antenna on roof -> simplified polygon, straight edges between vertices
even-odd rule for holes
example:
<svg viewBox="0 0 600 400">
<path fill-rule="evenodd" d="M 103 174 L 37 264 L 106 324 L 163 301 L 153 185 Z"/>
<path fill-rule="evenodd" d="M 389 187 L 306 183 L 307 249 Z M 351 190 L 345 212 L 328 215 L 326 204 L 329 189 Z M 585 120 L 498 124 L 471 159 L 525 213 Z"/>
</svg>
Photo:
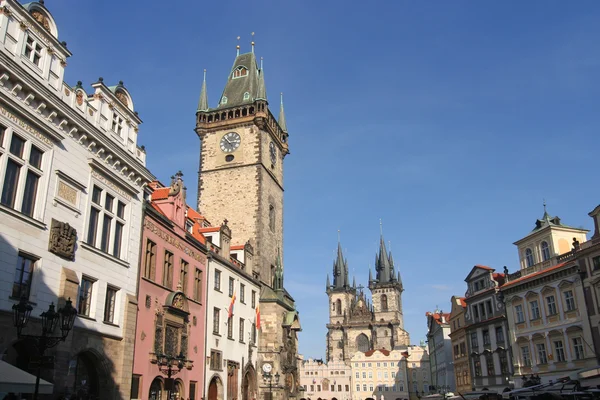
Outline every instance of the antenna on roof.
<svg viewBox="0 0 600 400">
<path fill-rule="evenodd" d="M 254 39 L 255 32 L 252 32 L 251 34 L 252 38 L 251 45 L 251 50 L 253 54 L 254 52 L 254 48 L 255 44 Z"/>
<path fill-rule="evenodd" d="M 240 36 L 237 36 L 238 44 L 236 46 L 236 55 L 239 56 L 240 52 L 240 46 L 239 44 Z"/>
<path fill-rule="evenodd" d="M 544 213 L 546 213 L 546 203 L 545 199 L 543 199 L 543 203 Z"/>
</svg>

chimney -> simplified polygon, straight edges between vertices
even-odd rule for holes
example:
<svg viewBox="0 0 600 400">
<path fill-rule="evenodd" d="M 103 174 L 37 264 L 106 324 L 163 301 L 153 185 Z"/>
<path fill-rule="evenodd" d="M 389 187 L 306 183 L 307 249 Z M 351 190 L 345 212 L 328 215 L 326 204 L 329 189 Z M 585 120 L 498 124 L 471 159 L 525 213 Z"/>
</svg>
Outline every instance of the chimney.
<svg viewBox="0 0 600 400">
<path fill-rule="evenodd" d="M 231 231 L 227 224 L 228 222 L 226 218 L 221 226 L 220 233 L 220 241 L 221 255 L 227 260 L 229 260 L 230 256 Z"/>
<path fill-rule="evenodd" d="M 248 240 L 244 246 L 244 261 L 246 270 L 250 275 L 253 271 L 253 254 L 254 256 L 253 248 L 249 241 Z"/>
</svg>

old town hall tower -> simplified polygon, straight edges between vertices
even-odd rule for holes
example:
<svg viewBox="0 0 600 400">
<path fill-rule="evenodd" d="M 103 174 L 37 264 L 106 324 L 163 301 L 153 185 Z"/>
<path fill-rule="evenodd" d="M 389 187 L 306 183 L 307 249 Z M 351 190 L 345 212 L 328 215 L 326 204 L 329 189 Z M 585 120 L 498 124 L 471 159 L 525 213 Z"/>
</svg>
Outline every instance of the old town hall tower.
<svg viewBox="0 0 600 400">
<path fill-rule="evenodd" d="M 253 41 L 251 52 L 240 54 L 239 49 L 218 104 L 214 109 L 209 107 L 205 74 L 196 116 L 196 132 L 201 140 L 200 151 L 200 167 L 198 185 L 198 210 L 209 222 L 220 224 L 224 219 L 235 235 L 248 243 L 255 253 L 251 265 L 246 264 L 246 272 L 261 282 L 260 305 L 260 342 L 257 350 L 258 366 L 281 374 L 282 382 L 273 391 L 273 399 L 280 400 L 295 398 L 298 394 L 297 347 L 297 332 L 301 329 L 294 301 L 284 287 L 283 240 L 283 161 L 288 152 L 288 135 L 282 100 L 280 105 L 279 118 L 275 118 L 270 109 L 266 91 L 264 70 L 255 57 Z M 259 378 L 258 386 L 260 398 L 269 393 L 269 389 Z M 245 245 L 242 241 L 231 245 Z"/>
<path fill-rule="evenodd" d="M 329 298 L 330 314 L 327 337 L 327 359 L 349 361 L 357 351 L 364 352 L 375 349 L 382 349 L 391 350 L 408 346 L 410 341 L 408 332 L 404 328 L 401 295 L 404 291 L 399 270 L 396 274 L 392 254 L 387 252 L 384 240 L 382 235 L 380 239 L 380 248 L 375 260 L 376 278 L 369 270 L 369 286 L 372 302 L 365 296 L 361 286 L 357 287 L 355 282 L 349 286 L 348 267 L 339 242 L 338 244 L 337 257 L 333 265 L 333 284 L 327 275 L 326 290 Z"/>
</svg>

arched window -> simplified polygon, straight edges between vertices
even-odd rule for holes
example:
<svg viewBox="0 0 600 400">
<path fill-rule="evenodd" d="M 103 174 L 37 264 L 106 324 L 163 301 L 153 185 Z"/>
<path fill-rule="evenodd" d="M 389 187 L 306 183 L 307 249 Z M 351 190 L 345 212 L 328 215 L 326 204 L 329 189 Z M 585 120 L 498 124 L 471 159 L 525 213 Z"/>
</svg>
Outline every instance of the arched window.
<svg viewBox="0 0 600 400">
<path fill-rule="evenodd" d="M 548 243 L 545 241 L 544 240 L 541 244 L 541 249 L 543 262 L 550 259 L 550 251 Z"/>
<path fill-rule="evenodd" d="M 338 316 L 342 314 L 342 308 L 341 301 L 339 298 L 336 302 L 336 311 Z"/>
<path fill-rule="evenodd" d="M 238 66 L 234 71 L 233 76 L 234 79 L 246 76 L 248 73 L 248 69 L 242 66 Z"/>
<path fill-rule="evenodd" d="M 530 267 L 534 265 L 534 262 L 533 253 L 531 249 L 527 248 L 525 252 L 526 261 L 527 267 Z"/>
<path fill-rule="evenodd" d="M 250 95 L 249 92 L 245 92 L 243 98 L 245 100 L 246 100 L 250 99 Z"/>
<path fill-rule="evenodd" d="M 356 339 L 356 344 L 358 351 L 365 352 L 369 351 L 370 349 L 370 343 L 368 337 L 364 334 L 360 334 Z"/>
<path fill-rule="evenodd" d="M 388 309 L 388 305 L 387 296 L 386 294 L 382 294 L 381 299 L 381 310 L 383 311 L 387 311 Z"/>
<path fill-rule="evenodd" d="M 161 380 L 157 378 L 155 378 L 150 386 L 149 397 L 150 400 L 161 400 L 162 398 L 163 385 Z"/>
<path fill-rule="evenodd" d="M 226 96 L 223 96 L 221 102 L 223 104 L 227 104 L 227 100 L 228 101 Z"/>
</svg>

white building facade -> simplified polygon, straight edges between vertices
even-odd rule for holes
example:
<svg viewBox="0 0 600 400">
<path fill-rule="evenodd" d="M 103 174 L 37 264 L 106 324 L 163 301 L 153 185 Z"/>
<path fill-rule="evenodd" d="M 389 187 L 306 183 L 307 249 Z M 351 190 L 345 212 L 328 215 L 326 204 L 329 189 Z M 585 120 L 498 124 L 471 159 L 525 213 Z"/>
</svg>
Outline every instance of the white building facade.
<svg viewBox="0 0 600 400">
<path fill-rule="evenodd" d="M 47 353 L 55 356 L 54 370 L 44 370 L 41 377 L 54 383 L 54 393 L 84 393 L 106 399 L 125 398 L 129 395 L 133 355 L 133 334 L 137 309 L 136 295 L 142 211 L 143 186 L 153 178 L 145 167 L 145 151 L 137 146 L 137 131 L 141 121 L 134 109 L 132 98 L 122 83 L 108 88 L 100 78 L 87 93 L 80 83 L 71 87 L 63 81 L 67 58 L 71 55 L 64 42 L 59 41 L 57 25 L 43 3 L 29 3 L 23 6 L 12 0 L 2 0 L 0 4 L 0 203 L 0 310 L 10 313 L 13 305 L 24 297 L 33 308 L 32 322 L 25 333 L 40 334 L 42 330 L 35 319 L 53 303 L 61 307 L 69 298 L 80 314 L 67 341 Z M 4 313 L 0 319 L 5 335 L 0 347 L 5 360 L 27 370 L 37 353 L 27 341 L 19 340 L 10 315 Z"/>
<path fill-rule="evenodd" d="M 219 227 L 207 227 L 200 230 L 207 239 L 207 246 L 209 250 L 208 263 L 208 272 L 206 337 L 207 341 L 206 346 L 207 364 L 205 380 L 205 398 L 217 398 L 221 400 L 229 400 L 238 399 L 249 400 L 257 398 L 257 378 L 261 380 L 261 375 L 257 371 L 257 351 L 259 343 L 259 330 L 257 326 L 257 309 L 260 293 L 260 284 L 245 271 L 252 271 L 253 248 L 248 244 L 241 246 L 230 246 L 232 231 L 224 224 Z M 230 316 L 230 306 L 232 311 Z"/>
<path fill-rule="evenodd" d="M 326 363 L 322 360 L 312 359 L 302 360 L 299 373 L 301 386 L 304 390 L 303 397 L 306 400 L 317 400 L 318 398 L 330 400 L 352 400 L 352 395 L 351 386 L 352 382 L 351 375 L 352 371 L 350 366 L 342 360 L 330 361 Z"/>
</svg>

